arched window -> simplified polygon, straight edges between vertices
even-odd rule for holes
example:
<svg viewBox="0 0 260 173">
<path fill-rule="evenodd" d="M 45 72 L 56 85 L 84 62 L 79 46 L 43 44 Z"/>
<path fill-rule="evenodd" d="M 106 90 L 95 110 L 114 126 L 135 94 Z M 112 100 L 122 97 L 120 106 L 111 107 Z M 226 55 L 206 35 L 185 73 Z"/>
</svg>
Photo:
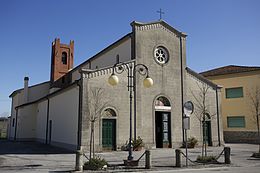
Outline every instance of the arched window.
<svg viewBox="0 0 260 173">
<path fill-rule="evenodd" d="M 156 110 L 171 110 L 171 106 L 170 101 L 165 97 L 161 96 L 157 98 L 155 102 L 155 106 L 154 104 Z"/>
<path fill-rule="evenodd" d="M 171 106 L 169 101 L 166 97 L 161 96 L 158 98 L 157 99 L 155 103 L 155 106 Z"/>
<path fill-rule="evenodd" d="M 66 52 L 62 52 L 62 63 L 66 65 L 67 63 L 67 53 Z"/>
<path fill-rule="evenodd" d="M 104 117 L 116 117 L 116 113 L 113 109 L 109 108 L 105 110 L 103 114 Z"/>
</svg>

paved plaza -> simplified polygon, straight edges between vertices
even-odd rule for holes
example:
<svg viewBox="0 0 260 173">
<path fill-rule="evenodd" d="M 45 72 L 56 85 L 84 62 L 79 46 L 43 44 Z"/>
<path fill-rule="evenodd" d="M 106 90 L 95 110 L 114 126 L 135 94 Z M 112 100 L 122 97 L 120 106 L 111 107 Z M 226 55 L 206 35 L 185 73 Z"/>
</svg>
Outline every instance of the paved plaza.
<svg viewBox="0 0 260 173">
<path fill-rule="evenodd" d="M 20 142 L 0 141 L 0 172 L 69 172 L 73 172 L 75 165 L 75 153 L 58 148 L 47 146 L 46 145 L 32 142 Z M 185 168 L 185 159 L 183 156 L 182 160 L 183 168 L 175 168 L 175 149 L 151 149 L 152 161 L 152 168 L 148 170 L 144 169 L 144 157 L 140 161 L 139 167 L 134 169 L 126 169 L 122 166 L 111 167 L 107 170 L 102 172 L 170 172 L 223 172 L 227 173 L 232 172 L 240 173 L 238 172 L 260 173 L 260 159 L 257 159 L 250 157 L 253 152 L 257 151 L 258 147 L 257 145 L 247 144 L 227 144 L 225 145 L 231 147 L 231 158 L 232 164 L 228 165 L 222 164 L 217 164 L 203 165 L 191 162 L 189 162 L 189 166 Z M 107 160 L 110 165 L 119 165 L 123 164 L 123 159 L 126 159 L 128 153 L 125 151 L 117 151 L 113 152 L 96 153 Z M 201 152 L 201 148 L 197 147 L 197 148 L 188 150 L 188 155 L 191 160 L 196 160 L 196 158 Z M 223 145 L 222 147 L 208 147 L 208 155 L 212 155 L 216 156 L 220 154 L 223 149 Z M 134 159 L 138 159 L 143 154 L 144 150 L 140 151 L 134 152 Z M 222 154 L 218 161 L 223 164 L 224 159 Z"/>
</svg>

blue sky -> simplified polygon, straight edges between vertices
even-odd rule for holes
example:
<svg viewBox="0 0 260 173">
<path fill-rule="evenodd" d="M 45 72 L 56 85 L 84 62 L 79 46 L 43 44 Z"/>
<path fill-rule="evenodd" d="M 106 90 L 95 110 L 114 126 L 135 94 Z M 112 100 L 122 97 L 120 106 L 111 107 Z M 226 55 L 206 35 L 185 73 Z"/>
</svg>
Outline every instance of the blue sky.
<svg viewBox="0 0 260 173">
<path fill-rule="evenodd" d="M 165 13 L 162 18 L 173 27 L 188 34 L 187 43 L 187 62 L 189 67 L 198 72 L 204 71 L 213 68 L 233 64 L 237 65 L 260 66 L 260 0 L 127 0 L 44 0 L 0 0 L 0 51 L 1 65 L 0 72 L 1 76 L 0 93 L 0 116 L 10 111 L 10 107 L 11 101 L 8 97 L 11 92 L 19 88 L 23 87 L 23 79 L 25 75 L 30 77 L 29 85 L 32 85 L 49 80 L 50 76 L 51 42 L 57 37 L 61 38 L 61 42 L 67 43 L 71 40 L 75 40 L 75 47 L 74 66 L 79 64 L 131 31 L 130 23 L 135 20 L 142 22 L 149 22 L 159 20 L 159 14 L 155 12 L 161 8 Z"/>
</svg>

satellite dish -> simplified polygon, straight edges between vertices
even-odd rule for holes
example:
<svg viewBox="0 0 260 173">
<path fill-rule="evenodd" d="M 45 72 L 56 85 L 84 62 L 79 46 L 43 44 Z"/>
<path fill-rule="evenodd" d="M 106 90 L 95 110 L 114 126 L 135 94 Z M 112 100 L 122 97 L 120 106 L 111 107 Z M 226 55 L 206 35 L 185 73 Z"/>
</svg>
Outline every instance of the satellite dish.
<svg viewBox="0 0 260 173">
<path fill-rule="evenodd" d="M 184 103 L 183 108 L 184 106 L 184 111 L 185 117 L 191 117 L 189 116 L 193 113 L 194 109 L 194 106 L 192 102 L 190 101 L 188 101 Z"/>
</svg>

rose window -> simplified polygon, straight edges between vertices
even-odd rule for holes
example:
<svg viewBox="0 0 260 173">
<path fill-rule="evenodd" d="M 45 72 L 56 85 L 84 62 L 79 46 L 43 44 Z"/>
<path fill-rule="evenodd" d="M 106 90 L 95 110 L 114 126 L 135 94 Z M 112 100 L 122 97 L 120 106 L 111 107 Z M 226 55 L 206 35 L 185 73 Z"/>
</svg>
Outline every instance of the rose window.
<svg viewBox="0 0 260 173">
<path fill-rule="evenodd" d="M 168 56 L 168 52 L 165 48 L 161 47 L 157 47 L 154 52 L 154 57 L 156 61 L 160 64 L 164 64 L 168 62 L 169 57 Z"/>
</svg>

